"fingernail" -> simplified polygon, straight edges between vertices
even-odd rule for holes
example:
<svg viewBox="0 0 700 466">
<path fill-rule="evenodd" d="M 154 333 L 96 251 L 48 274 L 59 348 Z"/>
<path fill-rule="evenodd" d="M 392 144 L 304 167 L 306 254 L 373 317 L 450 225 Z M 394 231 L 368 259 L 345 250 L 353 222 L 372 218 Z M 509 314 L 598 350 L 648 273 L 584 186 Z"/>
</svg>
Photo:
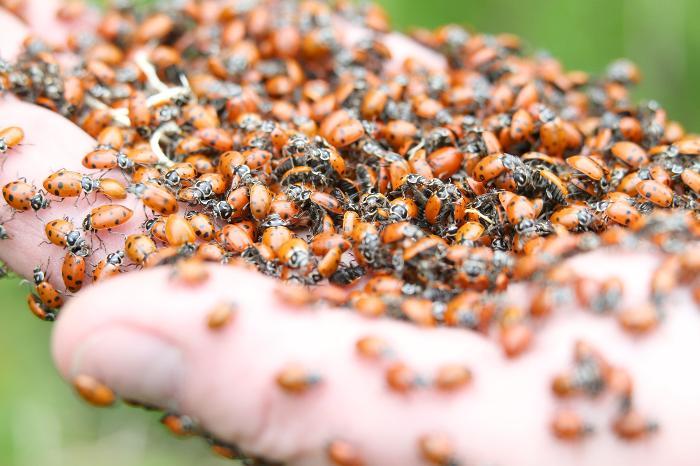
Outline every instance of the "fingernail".
<svg viewBox="0 0 700 466">
<path fill-rule="evenodd" d="M 178 390 L 184 377 L 185 369 L 181 350 L 163 339 L 150 333 L 129 328 L 111 328 L 91 335 L 75 352 L 72 362 L 71 375 L 75 377 L 82 375 L 92 376 L 113 390 L 120 398 L 177 412 Z"/>
</svg>

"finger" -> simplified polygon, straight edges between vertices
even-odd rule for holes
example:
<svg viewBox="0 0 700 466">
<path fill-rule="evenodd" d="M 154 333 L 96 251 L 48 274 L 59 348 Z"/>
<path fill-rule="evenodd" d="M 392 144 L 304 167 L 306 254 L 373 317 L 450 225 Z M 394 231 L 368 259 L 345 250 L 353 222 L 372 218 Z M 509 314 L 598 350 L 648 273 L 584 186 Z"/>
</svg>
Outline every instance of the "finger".
<svg viewBox="0 0 700 466">
<path fill-rule="evenodd" d="M 302 310 L 291 306 L 274 293 L 275 283 L 249 271 L 212 265 L 208 280 L 194 289 L 185 285 L 163 268 L 120 277 L 91 288 L 70 303 L 58 323 L 53 343 L 55 361 L 67 381 L 79 375 L 89 375 L 115 390 L 118 395 L 191 416 L 217 438 L 240 445 L 245 451 L 292 464 L 328 464 L 327 445 L 336 438 L 349 442 L 368 464 L 427 465 L 418 446 L 421 435 L 444 433 L 454 445 L 454 456 L 463 464 L 691 465 L 700 449 L 689 427 L 700 422 L 700 410 L 694 408 L 700 377 L 691 368 L 692 356 L 700 350 L 700 342 L 695 336 L 700 321 L 687 293 L 676 293 L 668 304 L 673 311 L 655 334 L 635 339 L 624 333 L 613 318 L 597 317 L 572 307 L 539 330 L 533 350 L 515 361 L 505 359 L 495 345 L 475 333 L 451 329 L 427 330 L 386 320 L 366 320 L 336 309 Z M 560 404 L 550 393 L 551 376 L 569 365 L 573 344 L 578 338 L 590 341 L 614 363 L 629 370 L 635 379 L 635 407 L 659 421 L 661 431 L 644 442 L 622 442 L 609 430 L 617 405 L 609 399 L 576 403 L 577 408 L 596 425 L 597 432 L 577 445 L 555 440 L 549 429 L 551 415 Z M 658 259 L 652 255 L 620 254 L 610 272 L 626 279 L 625 305 L 636 305 L 646 298 L 648 279 Z M 473 383 L 449 394 L 435 389 L 429 383 L 439 368 L 448 363 L 464 364 L 473 371 Z M 320 382 L 301 394 L 289 394 L 275 383 L 276 376 L 290 363 L 298 363 L 320 377 Z M 385 376 L 388 365 L 401 360 L 428 382 L 428 386 L 398 393 L 388 387 Z M 357 355 L 356 341 L 370 334 L 388 343 L 392 355 L 372 361 Z M 235 302 L 238 311 L 228 326 L 213 332 L 206 324 L 208 313 L 220 302 Z M 577 270 L 593 270 L 600 260 L 610 260 L 610 251 L 590 255 L 576 263 Z M 527 293 L 519 290 L 511 298 L 522 299 Z"/>
<path fill-rule="evenodd" d="M 91 173 L 81 165 L 81 158 L 95 147 L 95 141 L 78 127 L 58 114 L 43 108 L 8 97 L 0 101 L 0 127 L 17 126 L 23 129 L 25 136 L 21 145 L 4 154 L 0 176 L 0 187 L 21 177 L 40 190 L 47 175 L 61 169 L 73 170 L 83 173 Z M 53 284 L 63 289 L 61 278 L 61 266 L 66 250 L 48 243 L 44 231 L 45 224 L 54 219 L 69 218 L 78 229 L 90 210 L 100 205 L 111 203 L 107 198 L 99 194 L 92 194 L 90 198 L 83 196 L 77 202 L 73 199 L 63 199 L 49 194 L 50 206 L 36 213 L 32 211 L 16 212 L 1 200 L 0 217 L 10 238 L 0 242 L 0 258 L 13 270 L 23 277 L 31 277 L 33 269 L 38 266 L 47 271 Z M 133 210 L 134 214 L 128 223 L 111 231 L 94 235 L 85 232 L 86 239 L 93 243 L 96 250 L 87 258 L 88 270 L 108 253 L 123 248 L 124 234 L 139 228 L 146 215 L 135 198 L 131 197 L 118 202 Z M 120 179 L 119 172 L 109 176 Z M 99 239 L 105 244 L 102 249 Z"/>
<path fill-rule="evenodd" d="M 4 9 L 0 8 L 0 41 L 0 58 L 10 61 L 14 60 L 16 56 L 20 53 L 22 46 L 22 42 L 27 36 L 29 32 L 28 28 L 15 16 Z"/>
<path fill-rule="evenodd" d="M 32 32 L 52 45 L 60 48 L 65 47 L 66 38 L 70 35 L 82 30 L 94 30 L 98 20 L 98 16 L 95 10 L 80 0 L 25 0 L 21 9 L 17 12 Z"/>
</svg>

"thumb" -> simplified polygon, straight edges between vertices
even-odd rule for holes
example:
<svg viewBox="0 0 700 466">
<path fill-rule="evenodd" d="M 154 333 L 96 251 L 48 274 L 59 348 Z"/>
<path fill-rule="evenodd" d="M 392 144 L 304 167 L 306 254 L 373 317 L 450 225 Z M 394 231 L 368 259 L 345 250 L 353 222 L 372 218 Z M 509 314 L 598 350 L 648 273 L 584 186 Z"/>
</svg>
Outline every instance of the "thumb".
<svg viewBox="0 0 700 466">
<path fill-rule="evenodd" d="M 686 289 L 671 299 L 675 310 L 653 334 L 635 341 L 614 322 L 579 310 L 562 314 L 540 330 L 533 350 L 511 362 L 493 343 L 475 333 L 457 329 L 427 329 L 387 320 L 372 320 L 322 306 L 315 309 L 296 308 L 278 294 L 273 281 L 238 267 L 210 266 L 199 284 L 188 284 L 177 271 L 163 267 L 130 274 L 90 287 L 69 303 L 58 322 L 53 339 L 54 356 L 61 374 L 94 401 L 109 405 L 113 395 L 191 417 L 207 433 L 225 444 L 236 444 L 247 453 L 291 464 L 391 464 L 412 465 L 445 464 L 449 459 L 461 464 L 548 464 L 691 465 L 699 451 L 690 428 L 700 417 L 692 402 L 700 386 L 700 378 L 689 370 L 689 356 L 700 350 L 695 334 L 699 319 Z M 635 405 L 658 421 L 662 429 L 647 442 L 622 442 L 609 430 L 612 404 L 575 404 L 596 422 L 597 432 L 577 446 L 555 439 L 549 429 L 552 414 L 560 405 L 549 389 L 552 377 L 569 364 L 572 346 L 579 338 L 590 342 L 635 377 Z M 620 255 L 611 262 L 609 250 L 576 260 L 576 270 L 599 272 L 593 266 L 606 258 L 611 265 L 604 273 L 633 278 L 625 283 L 630 303 L 639 302 L 658 259 L 650 256 Z M 442 371 L 457 367 L 469 369 L 448 391 L 439 381 Z M 222 303 L 234 309 L 230 319 L 222 318 Z M 357 343 L 370 337 L 375 344 L 373 351 Z M 218 328 L 208 325 L 216 308 Z"/>
</svg>

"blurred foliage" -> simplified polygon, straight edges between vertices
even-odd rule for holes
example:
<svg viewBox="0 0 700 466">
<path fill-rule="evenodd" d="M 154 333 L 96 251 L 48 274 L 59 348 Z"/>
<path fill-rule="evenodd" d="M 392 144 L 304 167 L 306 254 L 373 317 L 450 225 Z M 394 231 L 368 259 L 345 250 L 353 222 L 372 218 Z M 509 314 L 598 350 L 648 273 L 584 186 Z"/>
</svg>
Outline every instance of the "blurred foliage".
<svg viewBox="0 0 700 466">
<path fill-rule="evenodd" d="M 398 28 L 407 29 L 411 26 L 433 27 L 447 23 L 459 23 L 473 30 L 496 33 L 511 32 L 520 35 L 528 45 L 528 51 L 547 50 L 571 69 L 580 69 L 594 73 L 601 72 L 610 61 L 625 56 L 638 63 L 645 76 L 644 84 L 636 91 L 639 98 L 654 98 L 667 107 L 671 118 L 679 120 L 690 129 L 700 129 L 700 116 L 694 107 L 700 99 L 700 87 L 695 85 L 700 79 L 700 31 L 693 23 L 700 13 L 700 3 L 695 0 L 565 0 L 382 0 Z M 106 410 L 92 409 L 80 402 L 67 385 L 60 381 L 51 363 L 49 344 L 50 325 L 38 321 L 29 314 L 24 301 L 27 291 L 17 280 L 5 280 L 0 283 L 0 466 L 206 466 L 231 465 L 229 461 L 214 459 L 200 440 L 178 440 L 170 437 L 156 421 L 159 416 L 123 407 Z M 142 5 L 150 0 L 138 0 Z"/>
</svg>

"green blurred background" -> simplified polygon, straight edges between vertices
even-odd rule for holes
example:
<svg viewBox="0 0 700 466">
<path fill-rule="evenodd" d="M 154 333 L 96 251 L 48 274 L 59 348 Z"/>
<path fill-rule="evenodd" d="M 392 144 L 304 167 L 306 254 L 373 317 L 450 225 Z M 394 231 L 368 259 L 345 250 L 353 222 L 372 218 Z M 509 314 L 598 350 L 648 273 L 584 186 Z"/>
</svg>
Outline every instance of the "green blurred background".
<svg viewBox="0 0 700 466">
<path fill-rule="evenodd" d="M 700 95 L 700 28 L 695 27 L 695 20 L 700 14 L 700 1 L 690 0 L 381 0 L 391 14 L 395 26 L 405 28 L 415 25 L 431 27 L 450 22 L 459 23 L 480 31 L 517 33 L 524 38 L 530 50 L 548 50 L 569 68 L 600 72 L 612 60 L 625 56 L 638 63 L 645 76 L 644 84 L 636 91 L 639 98 L 654 98 L 667 107 L 671 118 L 683 122 L 691 131 L 700 129 L 700 116 L 695 107 Z M 27 292 L 16 280 L 0 281 L 0 466 L 214 466 L 232 463 L 212 458 L 199 440 L 178 440 L 170 437 L 156 421 L 158 416 L 123 407 L 107 410 L 92 409 L 77 400 L 69 388 L 61 382 L 52 366 L 49 354 L 50 326 L 33 318 L 26 309 L 24 298 Z"/>
</svg>

